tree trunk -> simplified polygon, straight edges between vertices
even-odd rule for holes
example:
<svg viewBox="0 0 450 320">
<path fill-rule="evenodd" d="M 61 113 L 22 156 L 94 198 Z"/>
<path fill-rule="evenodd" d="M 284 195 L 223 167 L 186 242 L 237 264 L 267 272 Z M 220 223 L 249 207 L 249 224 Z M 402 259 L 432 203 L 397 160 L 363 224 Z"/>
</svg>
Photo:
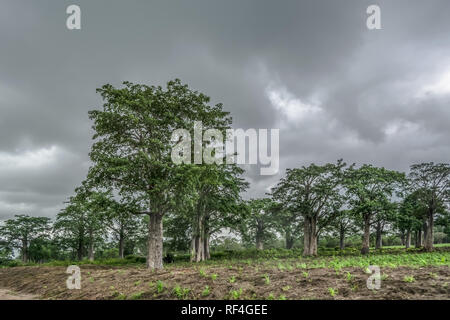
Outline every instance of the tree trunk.
<svg viewBox="0 0 450 320">
<path fill-rule="evenodd" d="M 340 246 L 340 250 L 344 250 L 345 248 L 345 231 L 343 227 L 341 225 L 340 230 L 340 242 L 339 240 Z"/>
<path fill-rule="evenodd" d="M 405 238 L 405 234 L 404 231 L 401 231 L 400 237 L 402 246 L 405 246 L 406 242 Z"/>
<path fill-rule="evenodd" d="M 304 248 L 303 255 L 306 256 L 313 256 L 317 255 L 317 243 L 316 224 L 317 222 L 315 217 L 305 217 L 304 228 Z"/>
<path fill-rule="evenodd" d="M 433 250 L 433 236 L 434 214 L 434 210 L 432 209 L 429 210 L 428 218 L 427 229 L 425 239 L 425 245 L 424 243 L 425 250 L 429 252 Z"/>
<path fill-rule="evenodd" d="M 23 240 L 22 241 L 22 247 L 21 251 L 22 255 L 22 261 L 25 263 L 29 262 L 28 261 L 28 243 L 27 239 Z"/>
<path fill-rule="evenodd" d="M 193 262 L 197 262 L 204 261 L 205 259 L 205 243 L 203 225 L 203 221 L 201 217 L 197 217 L 197 228 L 194 234 L 192 239 L 191 252 L 191 261 Z"/>
<path fill-rule="evenodd" d="M 420 248 L 422 245 L 422 230 L 418 230 L 417 233 L 417 237 L 415 246 L 416 248 Z"/>
<path fill-rule="evenodd" d="M 158 213 L 151 213 L 148 225 L 148 243 L 147 268 L 152 269 L 163 269 L 163 223 L 162 214 Z"/>
<path fill-rule="evenodd" d="M 200 235 L 196 235 L 192 237 L 192 242 L 191 261 L 193 262 L 197 262 L 204 261 L 205 259 L 205 239 Z"/>
<path fill-rule="evenodd" d="M 78 240 L 77 257 L 78 261 L 81 261 L 83 257 L 83 243 L 82 239 L 80 239 Z"/>
<path fill-rule="evenodd" d="M 382 227 L 381 222 L 378 222 L 376 228 L 376 249 L 381 249 L 382 247 Z"/>
<path fill-rule="evenodd" d="M 370 215 L 364 215 L 364 230 L 363 241 L 362 245 L 361 254 L 367 254 L 369 253 L 370 239 Z"/>
<path fill-rule="evenodd" d="M 262 250 L 264 249 L 264 245 L 262 240 L 258 235 L 256 238 L 256 249 L 258 250 Z"/>
<path fill-rule="evenodd" d="M 406 248 L 410 248 L 411 242 L 411 230 L 407 230 L 406 238 L 406 242 L 405 246 Z"/>
<path fill-rule="evenodd" d="M 425 244 L 425 240 L 427 236 L 428 225 L 427 224 L 427 219 L 425 218 L 423 222 L 422 229 L 422 233 L 423 233 L 421 241 L 421 246 L 424 246 Z"/>
<path fill-rule="evenodd" d="M 256 237 L 256 249 L 258 250 L 262 250 L 264 249 L 263 236 L 263 231 L 264 231 L 262 222 L 258 220 L 257 224 Z"/>
<path fill-rule="evenodd" d="M 208 259 L 210 259 L 210 235 L 207 233 L 206 232 L 204 239 L 204 256 L 205 260 Z"/>
<path fill-rule="evenodd" d="M 294 240 L 291 234 L 289 233 L 291 232 L 286 232 L 286 236 L 285 234 L 286 240 L 286 249 L 292 249 L 294 242 Z"/>
<path fill-rule="evenodd" d="M 94 261 L 94 243 L 93 234 L 91 230 L 89 233 L 89 242 L 88 257 L 90 261 Z"/>
<path fill-rule="evenodd" d="M 119 258 L 122 259 L 124 258 L 124 236 L 122 232 L 120 232 L 119 237 Z"/>
</svg>

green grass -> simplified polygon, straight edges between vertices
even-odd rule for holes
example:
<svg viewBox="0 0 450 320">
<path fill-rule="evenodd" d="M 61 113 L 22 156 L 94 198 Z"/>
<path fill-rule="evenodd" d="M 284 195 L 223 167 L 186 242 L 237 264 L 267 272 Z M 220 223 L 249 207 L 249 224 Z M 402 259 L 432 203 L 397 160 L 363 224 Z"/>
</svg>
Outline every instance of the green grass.
<svg viewBox="0 0 450 320">
<path fill-rule="evenodd" d="M 132 300 L 138 300 L 142 298 L 143 292 L 137 292 L 139 293 L 132 294 L 129 299 Z"/>
<path fill-rule="evenodd" d="M 182 299 L 187 299 L 189 294 L 190 290 L 189 288 L 183 288 L 178 285 L 174 287 L 173 292 L 177 298 Z"/>
<path fill-rule="evenodd" d="M 157 291 L 158 294 L 163 292 L 165 288 L 165 284 L 162 281 L 158 280 L 157 283 L 157 287 L 156 285 Z"/>
<path fill-rule="evenodd" d="M 410 283 L 415 282 L 415 278 L 412 276 L 405 276 L 403 279 L 404 282 Z"/>
<path fill-rule="evenodd" d="M 240 298 L 242 296 L 243 292 L 242 288 L 239 288 L 239 290 L 231 290 L 230 293 L 230 298 L 236 300 Z"/>
<path fill-rule="evenodd" d="M 347 248 L 343 250 L 332 248 L 319 248 L 317 257 L 302 257 L 302 250 L 297 248 L 292 250 L 281 249 L 256 250 L 252 249 L 239 251 L 213 252 L 210 260 L 197 263 L 190 262 L 185 255 L 175 255 L 175 263 L 165 265 L 166 268 L 187 267 L 197 266 L 201 277 L 217 278 L 216 274 L 207 275 L 204 268 L 212 266 L 227 266 L 231 269 L 236 269 L 239 273 L 243 273 L 243 267 L 252 265 L 256 268 L 262 264 L 272 267 L 281 271 L 291 271 L 295 268 L 300 269 L 325 268 L 333 268 L 338 275 L 344 267 L 359 267 L 364 269 L 370 265 L 377 265 L 381 267 L 389 267 L 410 266 L 417 267 L 450 265 L 450 244 L 435 244 L 435 251 L 428 253 L 420 249 L 412 248 L 408 249 L 398 246 L 385 247 L 381 250 L 371 250 L 370 254 L 366 256 L 361 255 L 358 248 Z M 137 256 L 128 256 L 124 259 L 112 258 L 93 261 L 86 260 L 78 261 L 54 261 L 42 264 L 29 263 L 25 264 L 15 260 L 6 262 L 0 267 L 31 266 L 107 265 L 112 266 L 123 266 L 144 267 L 146 258 Z"/>
</svg>

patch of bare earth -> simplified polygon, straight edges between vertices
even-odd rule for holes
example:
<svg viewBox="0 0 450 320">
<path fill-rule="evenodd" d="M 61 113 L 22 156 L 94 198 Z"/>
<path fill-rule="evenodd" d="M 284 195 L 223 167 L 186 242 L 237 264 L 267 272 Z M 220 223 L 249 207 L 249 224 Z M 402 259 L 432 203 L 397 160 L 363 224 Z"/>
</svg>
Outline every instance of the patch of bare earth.
<svg viewBox="0 0 450 320">
<path fill-rule="evenodd" d="M 271 266 L 242 264 L 231 266 L 200 266 L 192 267 L 170 266 L 163 270 L 154 272 L 139 267 L 123 267 L 81 266 L 81 290 L 70 290 L 66 288 L 66 281 L 69 275 L 65 273 L 66 267 L 20 267 L 0 269 L 0 288 L 31 295 L 46 299 L 177 299 L 181 298 L 196 299 L 229 299 L 233 298 L 246 299 L 325 299 L 437 299 L 450 300 L 450 270 L 449 266 L 413 268 L 409 267 L 389 268 L 381 268 L 382 280 L 380 290 L 368 290 L 366 284 L 369 275 L 359 268 L 346 268 L 337 272 L 332 269 L 303 269 L 281 270 Z M 184 295 L 177 294 L 173 289 L 178 286 L 186 290 Z M 212 274 L 217 275 L 214 281 Z"/>
<path fill-rule="evenodd" d="M 33 295 L 27 294 L 22 294 L 14 292 L 10 291 L 12 290 L 2 289 L 0 287 L 0 300 L 35 300 L 37 297 Z"/>
</svg>

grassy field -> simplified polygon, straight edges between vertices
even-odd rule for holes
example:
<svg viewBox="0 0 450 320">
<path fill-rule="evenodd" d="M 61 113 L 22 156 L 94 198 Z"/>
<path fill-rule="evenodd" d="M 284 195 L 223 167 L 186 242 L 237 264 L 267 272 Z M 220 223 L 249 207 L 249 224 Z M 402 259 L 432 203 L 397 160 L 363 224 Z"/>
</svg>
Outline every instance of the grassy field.
<svg viewBox="0 0 450 320">
<path fill-rule="evenodd" d="M 211 260 L 199 263 L 184 262 L 185 256 L 178 256 L 176 262 L 165 266 L 165 270 L 151 271 L 147 270 L 139 257 L 129 257 L 125 259 L 111 259 L 89 263 L 88 261 L 76 262 L 65 261 L 36 266 L 19 266 L 0 269 L 0 288 L 5 288 L 28 294 L 32 294 L 43 299 L 282 299 L 450 299 L 450 246 L 440 246 L 432 254 L 415 249 L 385 248 L 381 251 L 373 251 L 369 256 L 362 256 L 353 249 L 348 249 L 344 252 L 334 250 L 321 250 L 321 256 L 309 258 L 301 257 L 300 250 L 266 250 L 261 252 L 253 250 L 216 253 Z M 82 286 L 80 290 L 67 290 L 66 285 L 66 266 L 70 264 L 79 264 L 82 275 Z M 380 267 L 381 286 L 379 290 L 368 290 L 366 283 L 371 275 L 366 268 L 372 264 Z"/>
</svg>

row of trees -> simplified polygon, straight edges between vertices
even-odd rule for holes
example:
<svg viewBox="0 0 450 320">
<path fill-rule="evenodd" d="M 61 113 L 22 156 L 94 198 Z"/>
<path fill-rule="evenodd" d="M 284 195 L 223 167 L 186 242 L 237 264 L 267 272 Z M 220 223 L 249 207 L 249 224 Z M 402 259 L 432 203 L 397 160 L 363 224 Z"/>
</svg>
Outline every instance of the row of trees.
<svg viewBox="0 0 450 320">
<path fill-rule="evenodd" d="M 262 248 L 262 239 L 269 239 L 276 231 L 285 235 L 287 249 L 291 247 L 293 242 L 292 235 L 298 236 L 302 231 L 304 255 L 317 255 L 318 235 L 334 235 L 339 237 L 340 249 L 344 248 L 345 236 L 360 232 L 362 236 L 361 254 L 367 254 L 369 249 L 371 230 L 375 230 L 376 239 L 375 248 L 381 248 L 383 234 L 387 228 L 397 231 L 405 246 L 410 248 L 412 235 L 414 234 L 416 246 L 423 246 L 430 252 L 433 248 L 433 230 L 436 221 L 447 230 L 449 217 L 448 206 L 450 183 L 450 166 L 446 164 L 423 163 L 411 166 L 410 175 L 365 164 L 357 169 L 355 165 L 348 166 L 340 160 L 335 164 L 315 165 L 287 170 L 285 177 L 274 188 L 267 199 L 250 201 L 252 213 L 247 224 L 243 224 L 244 234 L 250 230 L 257 248 Z"/>
<path fill-rule="evenodd" d="M 380 242 L 385 224 L 394 222 L 407 238 L 417 230 L 423 230 L 426 250 L 433 248 L 433 226 L 438 215 L 444 217 L 449 197 L 450 168 L 448 164 L 425 163 L 413 166 L 408 177 L 401 173 L 367 165 L 358 168 L 354 165 L 347 166 L 341 159 L 334 164 L 315 165 L 287 170 L 286 175 L 265 199 L 243 201 L 241 196 L 248 186 L 242 177 L 243 170 L 234 164 L 219 164 L 214 163 L 192 164 L 190 160 L 178 165 L 172 161 L 173 146 L 188 137 L 177 137 L 174 141 L 172 133 L 179 128 L 190 130 L 195 141 L 194 121 L 202 121 L 202 130 L 219 129 L 224 137 L 233 120 L 220 104 L 210 107 L 208 97 L 190 89 L 177 80 L 168 83 L 166 88 L 125 83 L 123 89 L 107 85 L 98 90 L 104 101 L 103 109 L 89 112 L 95 134 L 90 157 L 93 163 L 85 180 L 58 215 L 49 235 L 63 249 L 71 250 L 80 259 L 87 256 L 92 260 L 98 243 L 116 241 L 120 258 L 128 248 L 131 252 L 146 250 L 148 268 L 163 268 L 163 239 L 175 249 L 190 250 L 192 262 L 210 258 L 210 239 L 224 229 L 235 230 L 245 243 L 253 239 L 259 249 L 268 238 L 283 234 L 289 249 L 296 239 L 303 238 L 305 255 L 316 255 L 319 235 L 337 231 L 342 243 L 346 234 L 359 227 L 363 232 L 362 253 L 368 253 L 370 229 L 375 227 Z M 28 260 L 29 245 L 50 232 L 48 219 L 21 216 L 7 222 L 0 230 L 0 236 L 10 243 L 20 240 L 23 260 Z M 185 160 L 205 156 L 211 158 L 226 157 L 216 148 L 219 137 L 209 137 L 202 142 L 203 149 L 176 150 Z M 33 228 L 26 228 L 18 234 L 17 225 L 31 224 Z"/>
</svg>

